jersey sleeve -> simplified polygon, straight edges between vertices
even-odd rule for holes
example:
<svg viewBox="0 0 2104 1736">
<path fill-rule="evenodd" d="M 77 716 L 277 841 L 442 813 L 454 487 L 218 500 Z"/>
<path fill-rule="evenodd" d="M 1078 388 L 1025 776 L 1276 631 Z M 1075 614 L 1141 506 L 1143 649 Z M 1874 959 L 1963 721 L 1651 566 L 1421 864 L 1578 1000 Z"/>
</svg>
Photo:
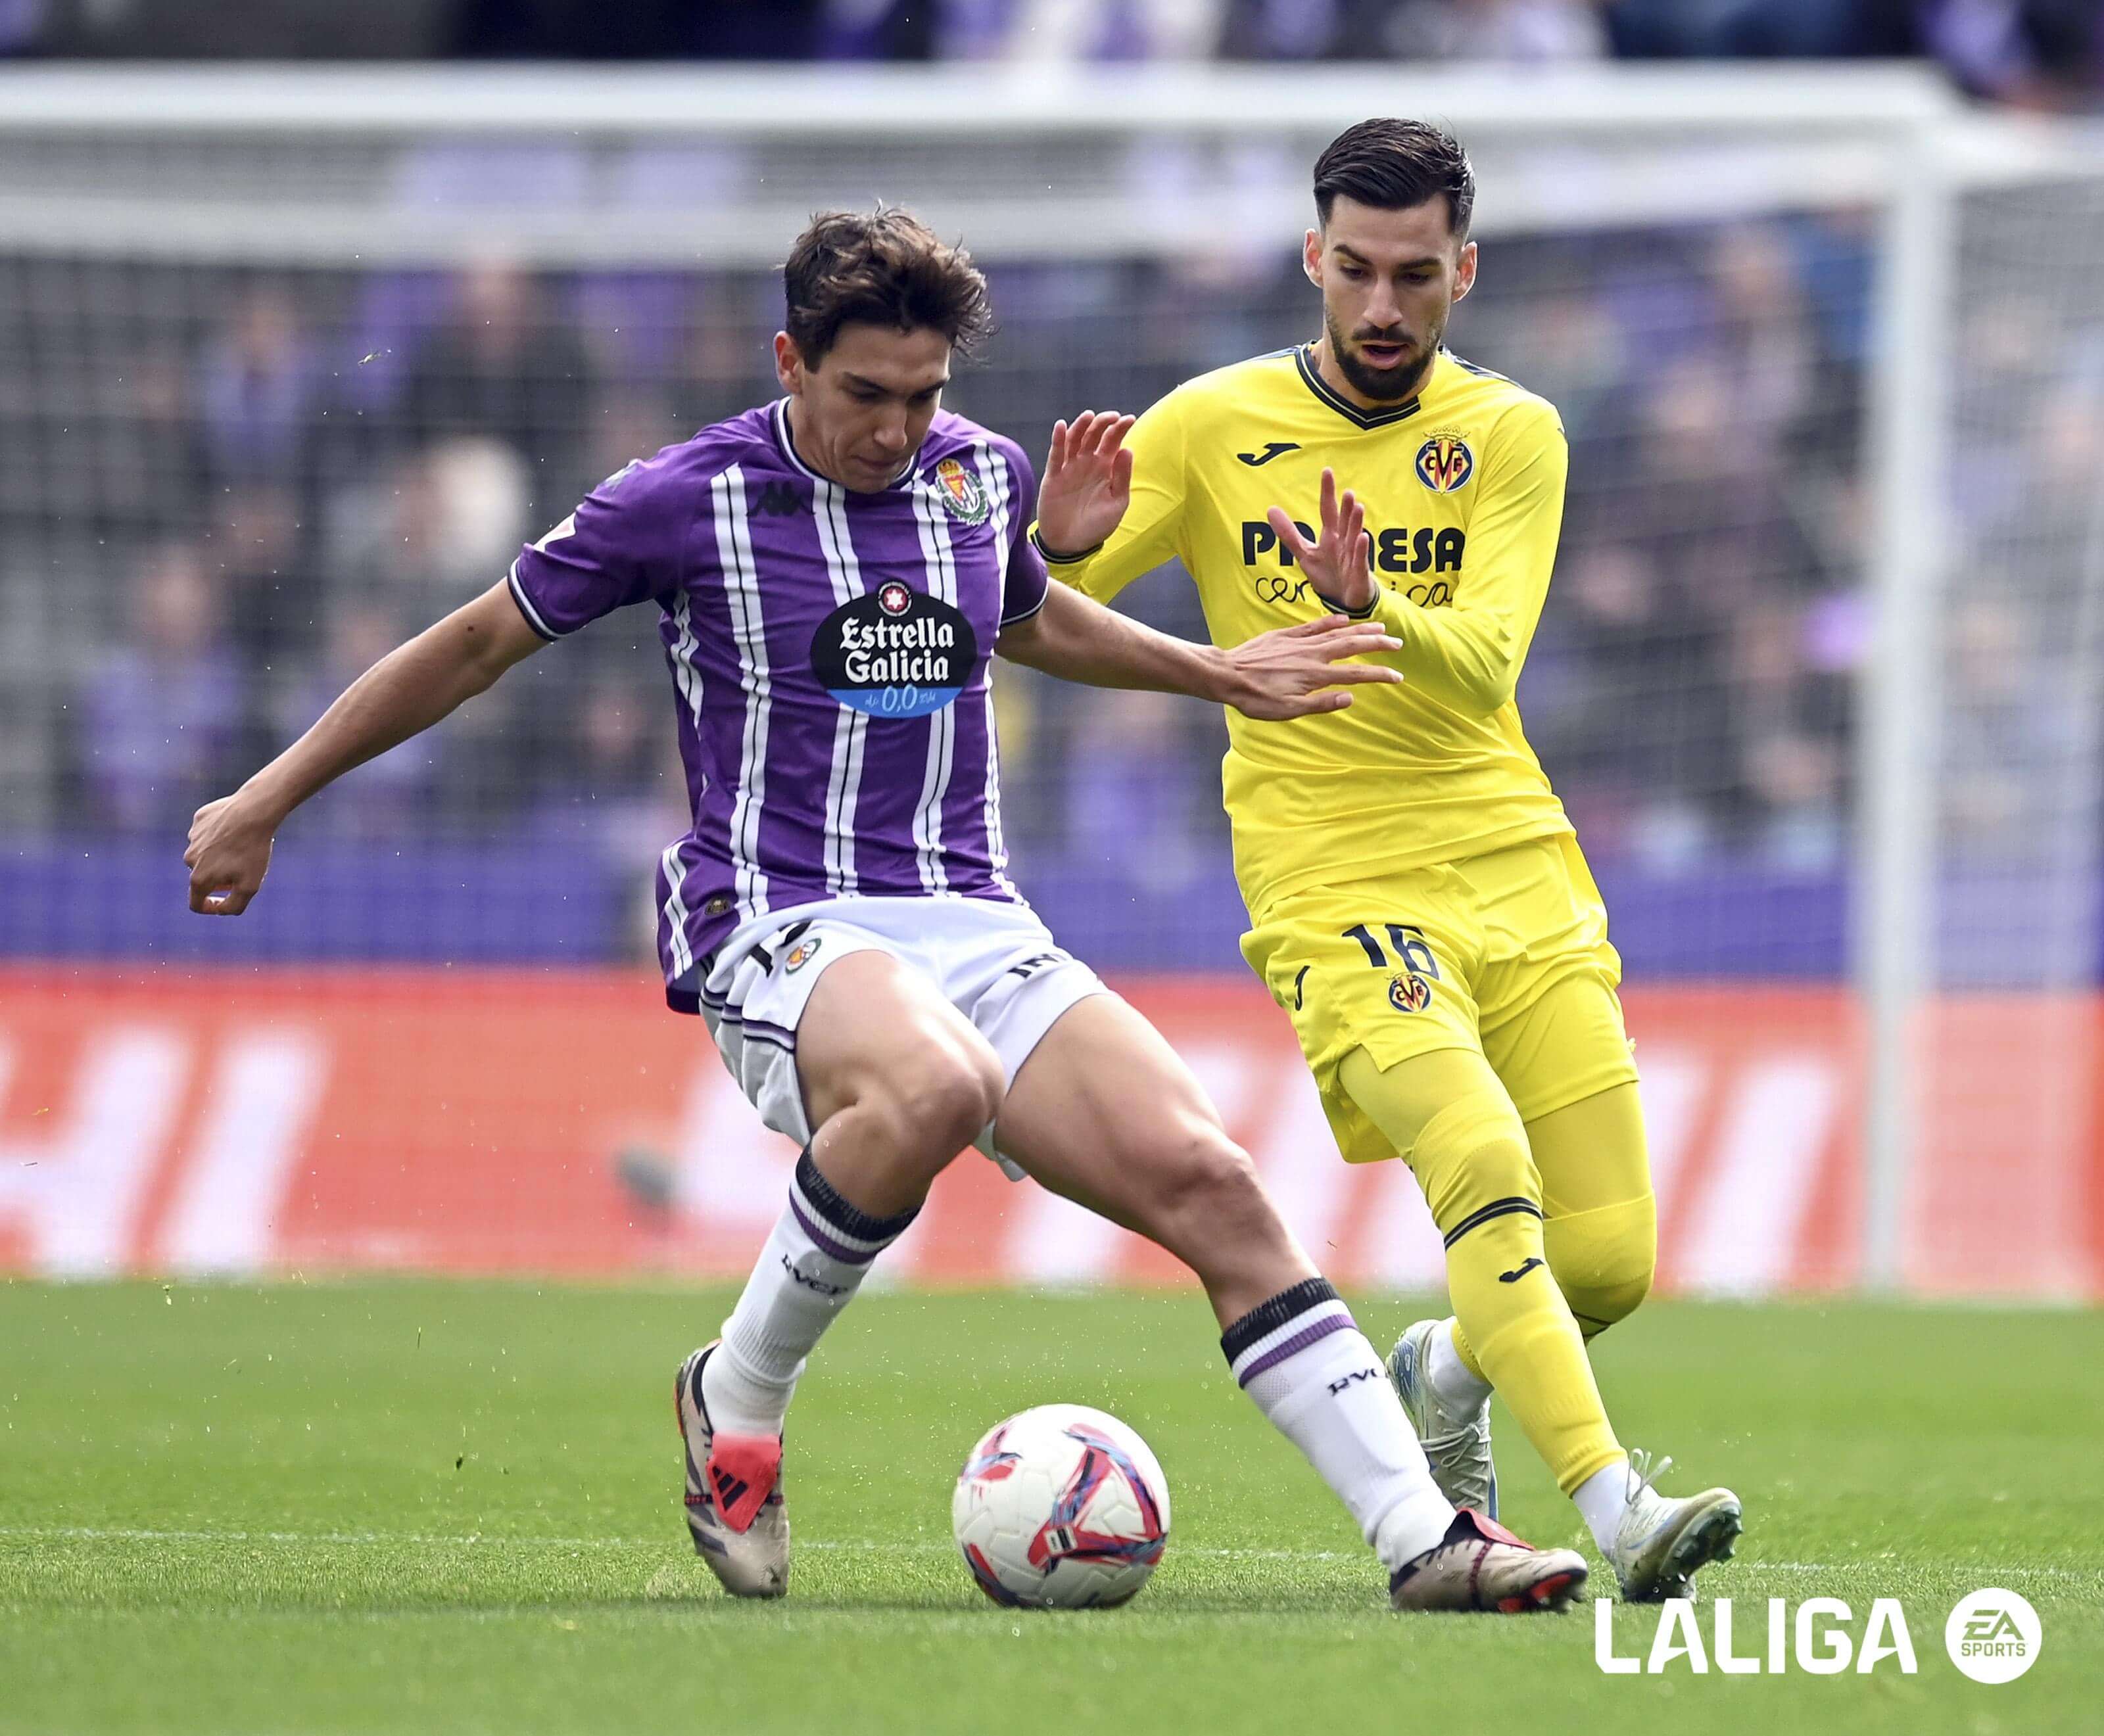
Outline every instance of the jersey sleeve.
<svg viewBox="0 0 2104 1736">
<path fill-rule="evenodd" d="M 1414 687 L 1449 708 L 1472 715 L 1488 715 L 1510 702 L 1545 599 L 1560 533 L 1567 470 L 1567 445 L 1554 408 L 1539 400 L 1531 400 L 1506 413 L 1492 431 L 1478 487 L 1482 491 L 1467 530 L 1467 579 L 1448 606 L 1429 608 L 1383 588 L 1371 612 L 1403 644 L 1389 659 Z"/>
<path fill-rule="evenodd" d="M 600 484 L 568 515 L 521 553 L 510 568 L 507 581 L 515 600 L 533 630 L 554 641 L 620 608 L 671 595 L 680 581 L 680 550 L 688 514 L 662 460 L 636 461 Z"/>
<path fill-rule="evenodd" d="M 1019 445 L 1001 439 L 991 446 L 992 459 L 1005 485 L 999 519 L 1009 540 L 1000 625 L 1004 629 L 1030 618 L 1042 609 L 1050 588 L 1046 565 L 1028 533 L 1035 517 L 1037 486 L 1033 470 Z"/>
<path fill-rule="evenodd" d="M 1131 495 L 1126 511 L 1114 532 L 1098 548 L 1072 559 L 1050 560 L 1053 575 L 1097 602 L 1108 603 L 1129 584 L 1179 554 L 1185 496 L 1185 454 L 1184 404 L 1180 394 L 1170 394 L 1139 416 L 1125 441 L 1134 458 Z"/>
</svg>

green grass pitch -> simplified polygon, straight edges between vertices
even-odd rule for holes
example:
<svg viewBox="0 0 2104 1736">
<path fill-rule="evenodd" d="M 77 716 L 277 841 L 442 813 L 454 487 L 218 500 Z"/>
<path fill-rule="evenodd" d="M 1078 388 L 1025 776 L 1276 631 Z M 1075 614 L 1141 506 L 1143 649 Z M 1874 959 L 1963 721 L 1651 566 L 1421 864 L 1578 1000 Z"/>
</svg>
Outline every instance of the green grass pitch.
<svg viewBox="0 0 2104 1736">
<path fill-rule="evenodd" d="M 765 1607 L 728 1603 L 690 1553 L 680 1516 L 671 1373 L 724 1311 L 724 1292 L 518 1285 L 286 1283 L 272 1287 L 0 1287 L 0 1731 L 752 1731 L 861 1732 L 1672 1730 L 2023 1732 L 2097 1729 L 2104 1689 L 2104 1315 L 1808 1304 L 1755 1307 L 1653 1303 L 1600 1347 L 1601 1379 L 1625 1439 L 1674 1453 L 1677 1486 L 1728 1480 L 1746 1502 L 1741 1558 L 1705 1578 L 1759 1635 L 1767 1597 L 1847 1599 L 1859 1637 L 1873 1596 L 1904 1600 L 1919 1674 L 1604 1676 L 1595 1667 L 1590 1605 L 1560 1618 L 1391 1617 L 1376 1569 L 1312 1474 L 1234 1391 L 1194 1296 L 869 1295 L 827 1340 L 792 1417 L 787 1479 L 799 1545 L 791 1598 Z M 1175 1531 L 1164 1565 L 1139 1602 L 1121 1611 L 1018 1615 L 983 1600 L 948 1540 L 950 1482 L 978 1433 L 1009 1410 L 1057 1399 L 1105 1406 L 1148 1436 L 1172 1482 Z M 2022 1591 L 2044 1617 L 2040 1660 L 2013 1685 L 1973 1685 L 1945 1656 L 1943 1618 L 1964 1592 L 1994 1583 Z M 1508 1418 L 1498 1417 L 1507 1521 L 1539 1540 L 1578 1541 L 1579 1527 Z M 1360 1320 L 1383 1347 L 1417 1311 L 1386 1298 L 1362 1302 Z M 1618 1614 L 1619 1649 L 1647 1649 L 1655 1613 Z"/>
</svg>

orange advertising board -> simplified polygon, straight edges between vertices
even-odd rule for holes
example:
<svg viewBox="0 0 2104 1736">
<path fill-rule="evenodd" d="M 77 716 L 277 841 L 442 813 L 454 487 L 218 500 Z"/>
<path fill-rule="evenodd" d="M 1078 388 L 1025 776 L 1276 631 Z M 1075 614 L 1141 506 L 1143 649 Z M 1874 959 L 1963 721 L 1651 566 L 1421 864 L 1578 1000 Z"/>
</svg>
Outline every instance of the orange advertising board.
<svg viewBox="0 0 2104 1736">
<path fill-rule="evenodd" d="M 0 971 L 0 1270 L 58 1275 L 401 1269 L 596 1275 L 741 1272 L 779 1208 L 794 1149 L 760 1127 L 715 1057 L 700 1022 L 666 1013 L 653 982 L 631 972 L 315 968 L 163 972 L 53 966 Z M 1859 1042 L 1848 997 L 1827 988 L 1640 989 L 1626 998 L 1645 1093 L 1661 1226 L 1660 1288 L 1724 1296 L 1834 1287 L 1855 1281 L 1861 1225 Z M 2070 1084 L 2088 1079 L 2101 1020 L 2095 1004 L 2031 999 L 1952 1004 L 1932 1022 L 1924 1160 L 1909 1192 L 1907 1277 L 1922 1289 L 2058 1294 L 2103 1289 L 2104 1188 L 2090 1106 Z M 1190 1061 L 1319 1263 L 1344 1283 L 1403 1288 L 1440 1283 L 1441 1244 L 1402 1166 L 1341 1164 L 1285 1021 L 1257 986 L 1238 978 L 1172 977 L 1120 985 Z M 886 1269 L 908 1282 L 1066 1284 L 1174 1280 L 1177 1269 L 1155 1249 L 969 1155 L 953 1166 Z M 2049 1062 L 2055 1089 L 2027 1088 Z"/>
</svg>

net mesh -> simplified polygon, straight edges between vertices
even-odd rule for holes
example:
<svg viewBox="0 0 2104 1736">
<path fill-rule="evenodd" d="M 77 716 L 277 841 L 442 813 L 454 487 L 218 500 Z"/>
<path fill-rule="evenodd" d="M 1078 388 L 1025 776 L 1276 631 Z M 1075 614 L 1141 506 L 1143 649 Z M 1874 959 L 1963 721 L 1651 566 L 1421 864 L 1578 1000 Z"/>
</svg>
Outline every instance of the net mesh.
<svg viewBox="0 0 2104 1736">
<path fill-rule="evenodd" d="M 1951 1266 L 1955 1226 L 1986 1226 L 2002 1262 L 1991 1281 L 2075 1289 L 2084 1259 L 2084 1171 L 2093 1140 L 2097 1028 L 2090 994 L 2100 972 L 2099 893 L 2104 891 L 2104 777 L 2098 741 L 2104 715 L 2104 315 L 2095 295 L 2095 238 L 2104 220 L 2104 185 L 2091 178 L 1971 193 L 1961 202 L 1957 283 L 1995 286 L 1964 325 L 1971 336 L 1954 382 L 1948 521 L 1953 541 L 1942 604 L 1937 720 L 1934 926 L 1924 1136 L 1931 1150 L 1912 1200 L 1915 1280 L 1935 1284 Z"/>
<path fill-rule="evenodd" d="M 268 897 L 207 937 L 183 909 L 181 842 L 192 810 L 269 757 L 389 646 L 483 589 L 600 475 L 770 394 L 778 282 L 760 269 L 546 270 L 491 259 L 454 269 L 279 268 L 51 253 L 0 259 L 0 657 L 7 660 L 0 820 L 18 842 L 0 890 L 0 946 L 20 953 L 605 959 L 640 952 L 646 875 L 682 819 L 654 623 L 632 612 L 528 664 L 440 728 L 325 791 L 288 827 Z M 1849 212 L 1496 238 L 1449 341 L 1559 404 L 1573 443 L 1563 558 L 1521 693 L 1531 732 L 1614 897 L 1633 968 L 1681 975 L 1836 973 L 1848 839 L 1851 680 L 1863 645 L 1861 405 L 1870 229 Z M 1001 675 L 1008 830 L 1023 885 L 1072 945 L 1107 966 L 1233 967 L 1241 914 L 1228 873 L 1216 768 L 1224 732 L 1206 707 L 1147 696 L 1087 694 L 1011 668 Z M 1051 421 L 1085 407 L 1139 408 L 1192 374 L 1309 336 L 1317 311 L 1286 238 L 1267 251 L 1048 263 L 986 257 L 1001 330 L 982 363 L 961 371 L 951 403 L 1041 453 Z M 1170 630 L 1202 636 L 1193 587 L 1174 570 L 1135 586 L 1126 606 Z"/>
<path fill-rule="evenodd" d="M 600 476 L 771 394 L 779 256 L 812 207 L 894 197 L 969 242 L 989 273 L 1001 330 L 950 401 L 1040 455 L 1052 421 L 1086 407 L 1139 410 L 1191 375 L 1313 336 L 1317 308 L 1296 266 L 1307 164 L 1334 126 L 1296 118 L 1251 139 L 1234 109 L 972 135 L 930 95 L 925 127 L 814 110 L 811 137 L 764 114 L 710 136 L 671 122 L 366 124 L 317 85 L 314 126 L 0 125 L 0 959 L 267 961 L 215 1038 L 219 973 L 157 976 L 153 1020 L 122 973 L 33 969 L 0 1064 L 20 1080 L 0 1208 L 31 1213 L 30 1264 L 237 1269 L 288 1260 L 565 1263 L 593 1223 L 600 1261 L 746 1260 L 736 1236 L 778 1209 L 779 1179 L 745 1105 L 623 979 L 510 970 L 307 973 L 303 963 L 649 965 L 651 867 L 687 821 L 655 621 L 630 611 L 528 662 L 434 732 L 342 779 L 285 827 L 265 892 L 238 923 L 191 918 L 181 856 L 190 814 L 291 740 L 373 658 L 492 582 Z M 1507 121 L 1477 138 L 1482 274 L 1449 333 L 1456 351 L 1553 399 L 1571 438 L 1571 496 L 1557 576 L 1519 693 L 1523 715 L 1602 883 L 1633 986 L 1668 1284 L 1740 1292 L 1856 1275 L 1859 737 L 1881 550 L 1870 462 L 1887 145 L 1802 100 L 1763 122 Z M 1905 1275 L 1917 1284 L 2027 1289 L 2081 1283 L 2095 1066 L 2104 642 L 2104 323 L 2093 295 L 2101 181 L 2028 175 L 1961 198 L 1935 733 L 1925 1097 L 1906 1190 Z M 1307 1244 L 1379 1282 L 1436 1281 L 1440 1249 L 1403 1172 L 1335 1166 L 1304 1071 L 1258 990 L 1143 973 L 1238 971 L 1239 906 L 1219 799 L 1219 718 L 1196 703 L 1068 688 L 1011 665 L 996 676 L 1014 875 L 1066 945 L 1134 986 L 1259 1157 Z M 978 1200 L 925 1267 L 962 1278 L 1163 1275 L 1056 1203 L 1028 1192 Z M 1120 599 L 1157 626 L 1201 636 L 1195 588 L 1172 568 Z M 524 1061 L 536 1096 L 482 1062 L 497 1044 Z"/>
</svg>

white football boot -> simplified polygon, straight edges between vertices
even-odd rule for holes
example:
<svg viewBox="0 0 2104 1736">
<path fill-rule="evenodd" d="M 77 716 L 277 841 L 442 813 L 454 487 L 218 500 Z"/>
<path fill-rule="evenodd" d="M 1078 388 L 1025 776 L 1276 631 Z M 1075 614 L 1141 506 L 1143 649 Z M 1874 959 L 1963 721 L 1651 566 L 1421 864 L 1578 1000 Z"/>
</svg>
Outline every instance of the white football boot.
<svg viewBox="0 0 2104 1736">
<path fill-rule="evenodd" d="M 1565 1609 L 1586 1581 L 1589 1571 L 1582 1557 L 1568 1549 L 1537 1549 L 1478 1512 L 1460 1510 L 1442 1542 L 1397 1569 L 1390 1578 L 1390 1606 L 1397 1610 L 1491 1612 L 1513 1614 Z"/>
<path fill-rule="evenodd" d="M 1487 1401 L 1470 1414 L 1450 1407 L 1437 1391 L 1428 1375 L 1432 1335 L 1445 1328 L 1444 1320 L 1425 1320 L 1410 1327 L 1395 1345 L 1388 1360 L 1389 1374 L 1428 1459 L 1435 1484 L 1453 1507 L 1475 1510 L 1494 1520 L 1499 1517 L 1498 1488 L 1491 1449 Z"/>
<path fill-rule="evenodd" d="M 702 1395 L 702 1370 L 721 1341 L 713 1341 L 685 1359 L 675 1378 L 675 1416 L 684 1449 L 686 1520 L 697 1552 L 729 1592 L 740 1597 L 770 1598 L 785 1596 L 790 1574 L 790 1530 L 780 1481 L 782 1443 L 780 1437 L 720 1434 L 712 1428 Z"/>
<path fill-rule="evenodd" d="M 1654 1462 L 1650 1453 L 1638 1449 L 1629 1455 L 1629 1501 L 1608 1556 L 1625 1602 L 1654 1602 L 1695 1596 L 1692 1574 L 1711 1562 L 1731 1558 L 1743 1529 L 1741 1502 L 1731 1490 L 1716 1487 L 1687 1498 L 1665 1498 L 1652 1485 L 1673 1462 L 1669 1456 Z"/>
</svg>

